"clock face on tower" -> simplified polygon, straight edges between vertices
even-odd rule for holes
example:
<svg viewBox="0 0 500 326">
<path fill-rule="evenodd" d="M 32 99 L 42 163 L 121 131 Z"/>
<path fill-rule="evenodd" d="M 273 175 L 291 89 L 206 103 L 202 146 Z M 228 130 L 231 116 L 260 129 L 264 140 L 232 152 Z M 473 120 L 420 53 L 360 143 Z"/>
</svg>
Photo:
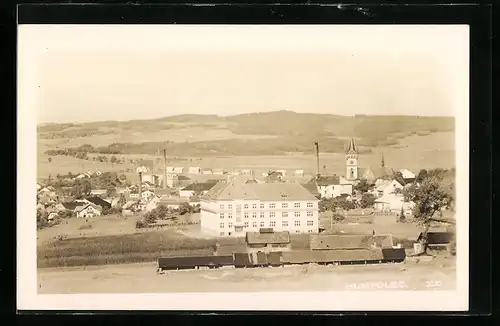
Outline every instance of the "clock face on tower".
<svg viewBox="0 0 500 326">
<path fill-rule="evenodd" d="M 353 159 L 352 161 L 351 159 L 349 162 L 350 165 L 353 165 L 354 163 Z"/>
</svg>

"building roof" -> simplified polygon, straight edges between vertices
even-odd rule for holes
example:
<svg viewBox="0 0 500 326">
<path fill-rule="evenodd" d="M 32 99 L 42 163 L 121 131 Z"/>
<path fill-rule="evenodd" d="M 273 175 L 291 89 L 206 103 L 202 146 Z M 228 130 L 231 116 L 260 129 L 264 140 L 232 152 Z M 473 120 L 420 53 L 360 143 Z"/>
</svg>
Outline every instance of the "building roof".
<svg viewBox="0 0 500 326">
<path fill-rule="evenodd" d="M 373 177 L 376 179 L 382 178 L 386 176 L 391 176 L 393 173 L 394 172 L 392 168 L 386 167 L 368 167 L 364 172 L 364 173 L 371 172 L 372 175 L 373 173 Z"/>
<path fill-rule="evenodd" d="M 402 198 L 404 197 L 394 194 L 387 194 L 375 200 L 376 203 L 402 203 L 404 199 Z"/>
<path fill-rule="evenodd" d="M 193 183 L 182 189 L 182 190 L 189 191 L 209 191 L 214 185 L 218 183 L 218 181 L 214 182 L 209 182 L 197 183 Z"/>
<path fill-rule="evenodd" d="M 427 236 L 427 240 L 429 245 L 446 244 L 450 243 L 455 237 L 454 233 L 448 232 L 428 232 Z M 420 233 L 418 238 L 417 241 L 420 241 L 423 236 L 423 233 Z"/>
<path fill-rule="evenodd" d="M 297 200 L 308 200 L 317 201 L 317 198 L 315 197 L 301 185 L 296 183 L 264 183 L 260 184 L 256 183 L 244 183 L 248 180 L 244 180 L 236 178 L 225 182 L 218 182 L 204 197 L 205 199 L 216 200 L 231 200 L 236 199 L 270 201 Z"/>
<path fill-rule="evenodd" d="M 393 246 L 392 235 L 378 235 L 374 236 L 368 235 L 312 235 L 310 238 L 310 250 L 324 250 L 347 249 L 370 249 L 374 243 L 378 247 L 385 247 L 390 248 Z"/>
<path fill-rule="evenodd" d="M 281 232 L 272 232 L 268 233 L 256 232 L 247 232 L 245 240 L 247 244 L 251 245 L 258 244 L 289 244 L 291 240 L 290 239 L 290 234 L 286 230 Z"/>
<path fill-rule="evenodd" d="M 61 203 L 65 209 L 74 211 L 78 206 L 81 206 L 86 204 L 85 202 L 81 201 L 74 201 L 70 202 L 65 202 Z"/>
<path fill-rule="evenodd" d="M 314 183 L 320 186 L 339 185 L 340 183 L 340 177 L 335 175 L 333 176 L 317 176 L 312 179 L 311 179 L 310 183 Z"/>
<path fill-rule="evenodd" d="M 100 206 L 104 208 L 105 207 L 111 207 L 111 203 L 99 197 L 91 196 L 93 197 L 88 197 L 85 199 L 92 203 L 96 205 Z"/>
<path fill-rule="evenodd" d="M 317 188 L 316 184 L 312 183 L 301 184 L 307 190 L 313 195 L 316 196 L 320 195 L 320 194 Z"/>
</svg>

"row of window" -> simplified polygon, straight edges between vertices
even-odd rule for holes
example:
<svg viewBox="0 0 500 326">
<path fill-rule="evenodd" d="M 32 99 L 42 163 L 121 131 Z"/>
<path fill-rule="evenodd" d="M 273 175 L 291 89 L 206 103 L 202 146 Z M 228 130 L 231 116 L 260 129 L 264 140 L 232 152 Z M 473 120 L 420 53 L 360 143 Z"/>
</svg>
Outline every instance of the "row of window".
<svg viewBox="0 0 500 326">
<path fill-rule="evenodd" d="M 288 208 L 288 202 L 284 202 L 280 204 L 282 208 Z M 310 208 L 314 207 L 314 205 L 311 201 L 306 204 L 306 207 Z M 269 208 L 273 209 L 277 207 L 275 203 L 271 203 L 270 205 L 269 203 Z M 299 208 L 301 207 L 301 203 L 296 202 L 298 203 L 294 203 L 294 208 Z M 261 203 L 259 206 L 260 210 L 265 208 L 265 204 Z M 228 204 L 226 209 L 231 209 L 233 208 L 233 204 Z M 249 209 L 250 205 L 248 204 L 244 204 L 244 209 Z M 257 204 L 252 204 L 252 209 L 257 209 Z M 222 204 L 221 203 L 220 208 L 220 209 L 224 209 L 226 205 Z"/>
<path fill-rule="evenodd" d="M 265 227 L 265 225 L 264 221 L 262 221 L 258 224 L 257 222 L 252 222 L 252 227 L 255 228 L 259 226 L 261 227 Z M 269 223 L 269 227 L 276 227 L 276 222 L 274 221 L 270 221 Z M 299 227 L 301 226 L 301 221 L 294 221 L 294 226 Z M 282 221 L 282 227 L 288 227 L 288 221 Z M 314 221 L 307 221 L 307 226 L 312 226 L 314 225 Z M 245 222 L 244 225 L 245 228 L 249 228 L 249 222 Z M 228 223 L 228 228 L 232 228 L 233 227 L 233 223 Z M 224 228 L 225 224 L 224 223 L 220 223 L 220 228 Z"/>
<path fill-rule="evenodd" d="M 281 217 L 285 218 L 289 216 L 289 212 L 281 212 Z M 310 217 L 314 216 L 314 212 L 309 210 L 306 214 L 306 216 Z M 276 217 L 276 213 L 274 212 L 270 212 L 269 215 L 270 218 L 274 218 Z M 301 212 L 294 212 L 294 217 L 301 217 Z M 265 214 L 264 212 L 260 212 L 259 216 L 261 217 L 259 218 L 265 218 Z M 220 213 L 220 219 L 224 219 L 226 215 L 224 213 Z M 228 213 L 227 216 L 228 219 L 232 219 L 233 215 L 232 213 Z M 249 213 L 244 213 L 244 218 L 248 219 L 249 217 Z M 257 213 L 255 212 L 253 213 L 252 214 L 252 218 L 257 218 Z"/>
<path fill-rule="evenodd" d="M 220 236 L 226 236 L 226 233 L 227 232 L 220 232 Z M 316 231 L 309 229 L 311 230 L 307 230 L 308 233 L 313 233 Z M 301 233 L 301 231 L 300 230 L 296 230 L 295 233 Z M 227 235 L 229 235 L 230 237 L 231 233 L 232 232 L 228 232 Z"/>
</svg>

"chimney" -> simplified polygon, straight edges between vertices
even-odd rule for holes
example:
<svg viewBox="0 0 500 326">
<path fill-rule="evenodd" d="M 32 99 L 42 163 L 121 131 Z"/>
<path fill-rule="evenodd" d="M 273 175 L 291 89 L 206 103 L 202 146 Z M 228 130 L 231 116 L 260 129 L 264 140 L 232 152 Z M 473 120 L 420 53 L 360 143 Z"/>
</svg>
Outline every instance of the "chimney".
<svg viewBox="0 0 500 326">
<path fill-rule="evenodd" d="M 139 172 L 139 200 L 142 199 L 142 172 L 143 171 Z"/>
<path fill-rule="evenodd" d="M 320 174 L 320 169 L 319 152 L 319 146 L 318 142 L 315 142 L 316 155 L 317 165 L 317 175 L 319 178 Z"/>
<path fill-rule="evenodd" d="M 167 190 L 167 170 L 166 172 L 167 167 L 166 152 L 165 148 L 163 151 L 164 161 L 164 172 L 163 185 L 163 189 Z"/>
</svg>

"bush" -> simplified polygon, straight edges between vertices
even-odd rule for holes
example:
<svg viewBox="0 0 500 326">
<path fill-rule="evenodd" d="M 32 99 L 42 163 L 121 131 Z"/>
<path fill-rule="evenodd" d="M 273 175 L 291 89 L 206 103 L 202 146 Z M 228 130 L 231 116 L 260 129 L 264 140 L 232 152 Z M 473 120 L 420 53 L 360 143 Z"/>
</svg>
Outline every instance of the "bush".
<svg viewBox="0 0 500 326">
<path fill-rule="evenodd" d="M 139 220 L 135 222 L 137 223 L 136 224 L 135 226 L 137 229 L 144 228 L 146 225 L 143 221 Z"/>
</svg>

